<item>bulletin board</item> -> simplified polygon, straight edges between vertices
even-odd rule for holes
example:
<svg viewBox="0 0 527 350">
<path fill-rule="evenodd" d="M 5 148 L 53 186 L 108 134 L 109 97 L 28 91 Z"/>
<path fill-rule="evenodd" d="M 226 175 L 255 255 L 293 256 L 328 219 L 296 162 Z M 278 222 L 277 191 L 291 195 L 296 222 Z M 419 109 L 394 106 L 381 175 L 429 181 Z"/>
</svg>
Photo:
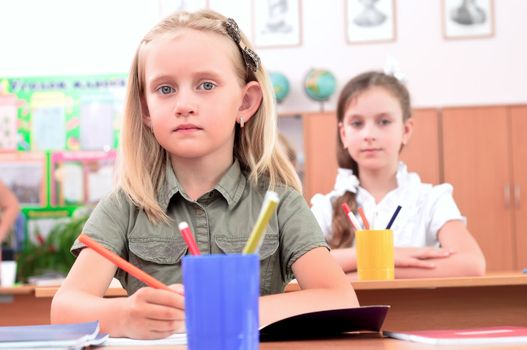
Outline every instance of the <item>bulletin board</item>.
<svg viewBox="0 0 527 350">
<path fill-rule="evenodd" d="M 0 149 L 7 150 L 17 149 L 22 151 L 105 150 L 116 148 L 118 144 L 120 120 L 122 116 L 127 76 L 123 74 L 88 76 L 0 78 L 0 130 L 5 136 L 0 143 Z"/>
</svg>

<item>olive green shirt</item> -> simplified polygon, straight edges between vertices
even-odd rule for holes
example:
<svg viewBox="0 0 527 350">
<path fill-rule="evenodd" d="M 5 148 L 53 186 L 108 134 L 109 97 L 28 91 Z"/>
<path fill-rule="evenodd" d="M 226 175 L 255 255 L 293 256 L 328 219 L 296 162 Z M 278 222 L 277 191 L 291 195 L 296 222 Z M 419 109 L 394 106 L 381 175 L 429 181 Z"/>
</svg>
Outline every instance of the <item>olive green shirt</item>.
<svg viewBox="0 0 527 350">
<path fill-rule="evenodd" d="M 178 229 L 178 222 L 185 221 L 189 224 L 202 254 L 241 253 L 259 214 L 267 188 L 263 183 L 258 186 L 252 185 L 241 170 L 238 161 L 235 161 L 215 187 L 195 201 L 189 198 L 179 184 L 169 162 L 166 169 L 166 180 L 158 194 L 159 203 L 173 221 L 167 224 L 162 222 L 155 224 L 149 221 L 144 211 L 134 205 L 122 191 L 115 191 L 100 201 L 92 213 L 84 227 L 83 233 L 89 236 L 123 258 L 164 283 L 169 284 L 182 283 L 181 259 L 189 251 Z M 276 190 L 281 198 L 276 213 L 270 220 L 259 252 L 260 258 L 260 293 L 264 295 L 282 292 L 286 284 L 293 278 L 292 266 L 297 259 L 307 252 L 317 247 L 328 247 L 318 224 L 301 194 L 286 186 L 280 186 Z M 118 268 L 116 276 L 130 295 L 143 286 L 142 282 Z M 84 245 L 77 240 L 71 250 L 77 256 Z"/>
</svg>

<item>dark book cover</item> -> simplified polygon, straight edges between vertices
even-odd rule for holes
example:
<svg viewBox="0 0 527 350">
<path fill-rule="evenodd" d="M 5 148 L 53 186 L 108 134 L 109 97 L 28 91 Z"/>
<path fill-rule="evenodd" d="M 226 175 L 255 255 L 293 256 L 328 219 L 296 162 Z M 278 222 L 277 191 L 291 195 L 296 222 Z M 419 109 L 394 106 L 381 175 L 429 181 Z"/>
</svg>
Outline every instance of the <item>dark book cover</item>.
<svg viewBox="0 0 527 350">
<path fill-rule="evenodd" d="M 326 310 L 301 314 L 289 317 L 269 324 L 260 328 L 260 338 L 262 341 L 279 339 L 292 339 L 325 337 L 344 333 L 365 331 L 374 332 L 380 332 L 384 321 L 390 306 L 386 305 L 377 305 L 373 306 L 365 306 L 353 308 Z"/>
</svg>

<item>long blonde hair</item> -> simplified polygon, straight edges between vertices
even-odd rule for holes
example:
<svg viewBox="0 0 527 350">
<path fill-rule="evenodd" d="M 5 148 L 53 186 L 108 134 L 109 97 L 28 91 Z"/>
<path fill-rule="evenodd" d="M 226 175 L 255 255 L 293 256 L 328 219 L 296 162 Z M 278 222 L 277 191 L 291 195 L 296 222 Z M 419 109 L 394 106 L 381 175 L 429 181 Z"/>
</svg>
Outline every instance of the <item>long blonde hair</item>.
<svg viewBox="0 0 527 350">
<path fill-rule="evenodd" d="M 141 100 L 144 96 L 145 78 L 144 72 L 145 50 L 152 41 L 172 34 L 181 28 L 185 28 L 216 33 L 227 37 L 236 51 L 234 66 L 239 79 L 244 82 L 257 81 L 260 85 L 263 96 L 262 102 L 255 114 L 242 128 L 236 126 L 234 145 L 234 157 L 238 159 L 241 167 L 254 185 L 258 184 L 263 174 L 271 190 L 280 184 L 289 185 L 301 193 L 301 183 L 295 170 L 282 150 L 276 146 L 277 138 L 277 116 L 271 82 L 265 70 L 262 66 L 254 73 L 246 67 L 239 47 L 226 32 L 224 24 L 227 18 L 211 10 L 204 10 L 192 13 L 179 12 L 167 17 L 149 31 L 141 41 L 134 57 L 130 70 L 127 87 L 127 96 L 121 134 L 121 142 L 120 167 L 118 177 L 118 187 L 124 191 L 133 203 L 144 211 L 152 222 L 167 221 L 168 218 L 158 202 L 156 194 L 165 181 L 165 169 L 168 161 L 168 154 L 158 143 L 153 134 L 143 122 Z M 253 49 L 244 34 L 240 33 L 240 40 L 247 47 Z"/>
</svg>

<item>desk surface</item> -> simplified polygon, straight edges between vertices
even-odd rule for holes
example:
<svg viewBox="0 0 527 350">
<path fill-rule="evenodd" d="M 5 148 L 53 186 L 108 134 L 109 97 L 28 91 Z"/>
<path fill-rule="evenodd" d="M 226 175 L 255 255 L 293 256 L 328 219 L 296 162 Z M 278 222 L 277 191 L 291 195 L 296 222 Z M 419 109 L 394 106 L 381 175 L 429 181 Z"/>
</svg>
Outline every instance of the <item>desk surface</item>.
<svg viewBox="0 0 527 350">
<path fill-rule="evenodd" d="M 423 349 L 460 350 L 499 349 L 514 350 L 525 349 L 526 344 L 519 344 L 515 345 L 507 344 L 477 345 L 463 346 L 455 345 L 445 345 L 437 346 L 385 338 L 381 338 L 381 336 L 376 334 L 349 334 L 337 338 L 310 340 L 267 342 L 260 343 L 260 349 L 265 350 L 267 349 L 290 350 L 300 349 L 305 350 L 342 350 L 356 349 L 377 350 L 419 350 Z M 103 347 L 95 349 L 108 350 L 135 350 L 146 349 L 147 347 Z M 153 347 L 149 346 L 148 349 L 167 350 L 179 350 L 186 349 L 186 346 L 175 346 Z"/>
<path fill-rule="evenodd" d="M 7 287 L 0 287 L 0 295 L 28 295 L 32 294 L 35 290 L 35 286 L 29 285 L 21 285 L 23 286 Z"/>
<path fill-rule="evenodd" d="M 490 273 L 484 276 L 476 277 L 456 277 L 434 278 L 404 279 L 399 279 L 388 281 L 365 281 L 351 280 L 351 283 L 355 290 L 376 290 L 399 289 L 424 289 L 447 288 L 472 287 L 487 287 L 510 286 L 527 286 L 527 275 L 517 272 L 503 272 L 501 273 Z M 53 297 L 59 287 L 52 286 L 50 287 L 35 287 L 35 294 L 37 298 L 44 297 Z M 107 291 L 105 295 L 110 297 L 127 296 L 126 292 L 123 288 L 117 287 L 110 287 Z M 286 286 L 285 292 L 288 292 L 300 290 L 298 283 L 294 280 Z"/>
<path fill-rule="evenodd" d="M 433 278 L 405 279 L 400 279 L 385 281 L 367 281 L 351 280 L 351 283 L 355 290 L 371 290 L 394 289 L 404 289 L 427 288 L 425 289 L 442 288 L 473 287 L 487 287 L 498 286 L 521 285 L 527 285 L 527 275 L 517 272 L 504 272 L 500 273 L 489 273 L 483 276 L 475 277 L 455 277 Z M 295 280 L 288 284 L 285 291 L 295 291 L 301 289 Z"/>
</svg>

